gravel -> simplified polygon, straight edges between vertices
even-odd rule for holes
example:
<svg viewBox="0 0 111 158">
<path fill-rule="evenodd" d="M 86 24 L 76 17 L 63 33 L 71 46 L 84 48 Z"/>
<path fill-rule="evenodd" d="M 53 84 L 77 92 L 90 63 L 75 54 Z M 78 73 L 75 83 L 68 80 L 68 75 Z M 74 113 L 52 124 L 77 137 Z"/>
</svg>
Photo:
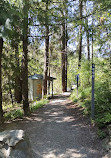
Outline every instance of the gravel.
<svg viewBox="0 0 111 158">
<path fill-rule="evenodd" d="M 38 110 L 36 111 L 38 112 L 33 113 L 31 117 L 26 117 L 25 119 L 21 120 L 15 121 L 10 124 L 10 122 L 5 124 L 5 128 L 12 129 L 24 129 L 29 137 L 34 153 L 35 158 L 106 158 L 103 148 L 103 146 L 102 142 L 97 136 L 95 130 L 96 129 L 92 126 L 87 118 L 83 117 L 83 110 L 75 104 L 72 103 L 68 98 L 70 94 L 71 93 L 64 93 L 64 94 L 57 96 L 50 100 L 50 102 L 46 105 Z"/>
</svg>

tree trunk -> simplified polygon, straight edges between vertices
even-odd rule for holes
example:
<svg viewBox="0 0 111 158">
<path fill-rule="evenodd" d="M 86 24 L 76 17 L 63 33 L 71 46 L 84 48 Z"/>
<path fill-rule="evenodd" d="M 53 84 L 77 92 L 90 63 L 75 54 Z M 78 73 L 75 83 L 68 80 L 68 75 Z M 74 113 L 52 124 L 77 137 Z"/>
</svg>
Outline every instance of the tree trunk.
<svg viewBox="0 0 111 158">
<path fill-rule="evenodd" d="M 50 95 L 50 79 L 48 82 L 48 95 Z M 50 78 L 50 65 L 49 68 L 49 75 L 48 75 Z"/>
<path fill-rule="evenodd" d="M 65 61 L 65 92 L 67 92 L 67 51 L 66 49 Z"/>
<path fill-rule="evenodd" d="M 68 40 L 67 29 L 67 23 L 66 25 L 66 40 L 65 38 L 66 42 L 66 46 L 65 44 L 66 49 L 65 56 L 65 92 L 67 92 L 67 44 Z"/>
<path fill-rule="evenodd" d="M 2 56 L 3 44 L 3 40 L 4 39 L 0 38 L 0 124 L 3 123 L 4 118 L 3 120 L 3 114 L 2 101 Z"/>
<path fill-rule="evenodd" d="M 87 27 L 86 30 L 87 42 L 87 47 L 88 57 L 88 61 L 90 61 L 90 48 L 89 37 L 88 24 L 88 19 L 86 19 L 86 23 Z"/>
<path fill-rule="evenodd" d="M 94 40 L 93 37 L 93 15 L 92 17 L 92 64 L 94 61 L 93 62 L 94 58 L 93 60 L 94 56 L 93 45 Z"/>
<path fill-rule="evenodd" d="M 82 51 L 82 25 L 81 23 L 79 30 L 79 58 L 78 67 L 82 66 L 81 65 Z M 82 13 L 83 7 L 82 0 L 79 0 L 79 4 L 80 12 L 80 18 L 82 21 Z"/>
<path fill-rule="evenodd" d="M 65 92 L 66 90 L 66 79 L 65 81 L 66 75 L 65 67 L 66 65 L 65 61 L 66 59 L 66 38 L 65 33 L 66 35 L 65 23 L 63 23 L 62 26 L 62 61 L 61 62 L 62 66 L 61 64 L 62 68 L 62 91 Z"/>
<path fill-rule="evenodd" d="M 87 54 L 88 57 L 89 62 L 90 60 L 90 49 L 89 36 L 89 30 L 88 19 L 87 17 L 85 21 L 86 23 L 86 31 L 87 43 L 87 48 L 88 56 Z M 86 17 L 87 15 L 87 7 L 85 3 Z"/>
<path fill-rule="evenodd" d="M 46 13 L 46 23 L 45 21 L 46 25 L 45 24 L 46 31 L 45 44 L 45 56 L 44 69 L 44 74 L 43 87 L 43 94 L 46 95 L 47 95 L 47 79 L 48 73 L 49 59 L 49 30 L 48 21 L 48 17 Z M 48 1 L 46 4 L 46 11 L 48 11 Z"/>
<path fill-rule="evenodd" d="M 11 102 L 13 106 L 14 101 L 13 98 L 13 96 L 11 88 L 11 84 L 10 80 L 11 82 L 10 77 L 7 73 L 8 79 L 9 91 Z"/>
<path fill-rule="evenodd" d="M 22 93 L 23 105 L 24 115 L 28 115 L 30 110 L 29 109 L 28 94 L 28 1 L 26 1 L 24 0 L 24 6 L 23 11 L 24 15 L 23 26 L 23 51 L 22 66 Z"/>
<path fill-rule="evenodd" d="M 89 33 L 88 29 L 86 33 L 87 35 L 87 45 L 88 57 L 89 62 L 90 60 L 90 48 L 89 37 Z"/>
<path fill-rule="evenodd" d="M 16 46 L 15 51 L 16 67 L 15 78 L 15 100 L 18 104 L 19 103 L 22 101 L 22 90 L 21 77 L 20 68 L 19 57 L 18 46 Z"/>
</svg>

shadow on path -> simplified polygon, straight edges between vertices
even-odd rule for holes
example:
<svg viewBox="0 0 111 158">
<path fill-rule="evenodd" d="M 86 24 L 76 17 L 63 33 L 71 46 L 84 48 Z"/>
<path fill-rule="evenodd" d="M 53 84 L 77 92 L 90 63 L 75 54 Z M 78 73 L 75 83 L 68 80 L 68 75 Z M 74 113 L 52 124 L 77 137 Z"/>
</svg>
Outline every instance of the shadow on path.
<svg viewBox="0 0 111 158">
<path fill-rule="evenodd" d="M 36 113 L 33 113 L 31 117 L 26 117 L 24 120 L 12 122 L 11 126 L 8 122 L 5 126 L 9 129 L 21 129 L 25 130 L 29 137 L 31 142 L 32 147 L 35 153 L 35 158 L 102 158 L 103 156 L 103 148 L 101 142 L 97 137 L 92 127 L 86 118 L 82 117 L 82 112 L 83 112 L 82 108 L 81 108 L 76 105 L 75 105 L 68 99 L 69 93 L 64 93 L 63 95 L 57 96 L 50 100 L 49 104 L 45 105 L 44 107 L 39 109 Z"/>
</svg>

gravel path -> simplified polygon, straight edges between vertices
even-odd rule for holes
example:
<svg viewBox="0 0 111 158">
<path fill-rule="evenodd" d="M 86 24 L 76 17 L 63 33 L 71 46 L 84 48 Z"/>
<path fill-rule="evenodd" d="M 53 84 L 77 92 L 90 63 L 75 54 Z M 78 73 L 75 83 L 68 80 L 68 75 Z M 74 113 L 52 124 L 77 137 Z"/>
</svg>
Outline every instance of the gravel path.
<svg viewBox="0 0 111 158">
<path fill-rule="evenodd" d="M 25 130 L 29 136 L 31 143 L 33 149 L 35 153 L 35 158 L 103 158 L 103 149 L 101 141 L 97 137 L 94 129 L 90 124 L 88 120 L 82 116 L 82 109 L 76 105 L 72 105 L 74 104 L 68 99 L 69 93 L 64 93 L 64 94 L 54 98 L 54 99 L 50 100 L 49 104 L 46 105 L 42 108 L 41 108 L 29 118 L 27 118 L 24 120 L 18 122 L 13 122 L 11 127 L 9 123 L 9 128 L 19 128 Z M 5 125 L 8 127 L 8 124 Z"/>
</svg>

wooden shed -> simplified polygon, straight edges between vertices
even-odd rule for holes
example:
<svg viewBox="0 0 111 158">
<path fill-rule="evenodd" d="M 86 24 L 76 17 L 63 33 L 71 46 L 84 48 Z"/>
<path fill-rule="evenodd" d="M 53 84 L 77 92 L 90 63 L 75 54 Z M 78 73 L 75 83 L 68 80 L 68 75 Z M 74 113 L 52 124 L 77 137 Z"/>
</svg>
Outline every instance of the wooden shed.
<svg viewBox="0 0 111 158">
<path fill-rule="evenodd" d="M 37 99 L 38 100 L 42 98 L 42 96 L 43 92 L 42 94 L 43 86 L 43 75 L 41 74 L 35 74 L 30 76 L 29 75 L 28 82 L 28 89 L 29 87 L 28 93 L 29 101 L 32 101 Z M 52 84 L 52 97 L 53 95 L 53 80 L 57 79 L 55 78 L 47 76 L 49 77 L 47 79 L 48 83 L 52 82 L 51 86 Z M 50 87 L 48 87 L 48 89 L 49 91 Z M 50 85 L 49 83 L 48 85 Z"/>
</svg>

